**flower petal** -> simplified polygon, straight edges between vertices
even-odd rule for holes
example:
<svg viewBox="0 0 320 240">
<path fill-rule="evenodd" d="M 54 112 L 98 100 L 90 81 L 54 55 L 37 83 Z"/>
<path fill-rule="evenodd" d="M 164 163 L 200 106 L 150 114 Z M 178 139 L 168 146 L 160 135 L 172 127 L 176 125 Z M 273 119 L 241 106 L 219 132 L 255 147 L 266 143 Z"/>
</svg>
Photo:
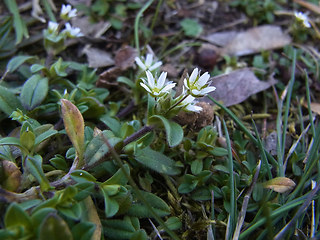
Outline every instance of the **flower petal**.
<svg viewBox="0 0 320 240">
<path fill-rule="evenodd" d="M 149 85 L 151 89 L 155 88 L 156 84 L 155 85 L 155 80 L 151 72 L 150 71 L 146 71 L 146 73 L 148 81 L 148 85 Z"/>
<path fill-rule="evenodd" d="M 184 82 L 184 86 L 188 89 L 190 89 L 189 84 L 189 82 L 185 77 Z"/>
<path fill-rule="evenodd" d="M 149 68 L 150 71 L 152 71 L 158 68 L 163 64 L 161 63 L 163 62 L 159 61 L 157 62 L 150 67 Z"/>
<path fill-rule="evenodd" d="M 206 72 L 203 74 L 202 75 L 199 79 L 198 78 L 197 85 L 201 87 L 205 85 L 209 79 L 210 77 L 209 73 L 207 72 Z"/>
<path fill-rule="evenodd" d="M 189 111 L 196 112 L 200 112 L 202 109 L 202 107 L 191 104 L 188 105 L 184 108 Z"/>
<path fill-rule="evenodd" d="M 162 72 L 160 76 L 157 81 L 156 86 L 156 87 L 160 89 L 164 86 L 167 74 L 167 72 Z"/>
<path fill-rule="evenodd" d="M 141 82 L 140 81 L 140 85 L 144 88 L 146 89 L 144 90 L 146 90 L 150 93 L 152 93 L 152 90 L 145 84 Z"/>
<path fill-rule="evenodd" d="M 190 85 L 193 85 L 197 79 L 198 75 L 198 68 L 195 68 L 192 73 L 190 77 L 189 76 L 189 81 L 188 81 Z"/>
<path fill-rule="evenodd" d="M 210 92 L 215 91 L 216 87 L 210 86 L 212 87 L 208 87 L 201 89 L 201 93 L 204 95 Z"/>
<path fill-rule="evenodd" d="M 138 66 L 143 70 L 145 71 L 146 69 L 146 67 L 139 57 L 135 57 L 135 61 Z"/>
<path fill-rule="evenodd" d="M 176 83 L 169 83 L 171 84 L 167 84 L 162 90 L 161 88 L 161 91 L 166 92 L 167 92 L 174 87 L 175 87 Z"/>
<path fill-rule="evenodd" d="M 149 68 L 151 66 L 153 58 L 153 55 L 151 54 L 147 54 L 145 62 L 146 67 Z"/>
</svg>

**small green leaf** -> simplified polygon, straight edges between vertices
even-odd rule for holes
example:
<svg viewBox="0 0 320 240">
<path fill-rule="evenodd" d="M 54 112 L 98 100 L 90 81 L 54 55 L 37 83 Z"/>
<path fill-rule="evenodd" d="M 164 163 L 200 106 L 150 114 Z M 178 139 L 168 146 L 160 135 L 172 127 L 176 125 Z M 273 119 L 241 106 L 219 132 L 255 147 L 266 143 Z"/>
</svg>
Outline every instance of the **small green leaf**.
<svg viewBox="0 0 320 240">
<path fill-rule="evenodd" d="M 64 157 L 58 154 L 54 156 L 54 157 L 49 160 L 52 165 L 57 169 L 65 171 L 67 171 L 68 167 L 68 166 Z"/>
<path fill-rule="evenodd" d="M 25 230 L 27 229 L 31 230 L 32 226 L 31 225 L 31 220 L 28 214 L 16 203 L 12 203 L 9 207 L 5 215 L 4 219 L 5 227 L 8 228 L 24 226 Z"/>
<path fill-rule="evenodd" d="M 171 217 L 167 219 L 165 223 L 170 230 L 177 230 L 181 228 L 182 226 L 182 224 L 181 220 L 177 217 Z"/>
<path fill-rule="evenodd" d="M 58 131 L 54 129 L 50 129 L 46 131 L 37 136 L 36 135 L 35 142 L 35 146 L 37 146 L 42 142 L 55 135 L 59 132 Z M 35 131 L 37 130 L 36 128 Z"/>
<path fill-rule="evenodd" d="M 23 21 L 19 13 L 19 9 L 15 0 L 5 0 L 5 3 L 10 12 L 13 16 L 13 22 L 14 28 L 16 35 L 16 43 L 14 44 L 19 44 L 22 40 L 24 35 L 27 39 L 29 36 L 27 28 L 26 23 L 24 20 Z"/>
<path fill-rule="evenodd" d="M 81 201 L 88 197 L 90 194 L 94 192 L 95 188 L 95 183 L 91 182 L 82 182 L 84 183 L 79 183 L 75 185 L 78 191 L 74 198 L 77 201 Z"/>
<path fill-rule="evenodd" d="M 83 154 L 85 149 L 84 142 L 84 120 L 78 108 L 72 103 L 68 100 L 64 99 L 61 99 L 61 108 L 63 120 L 65 127 L 67 133 L 74 147 L 75 148 L 79 158 L 78 168 L 82 166 L 83 164 Z"/>
<path fill-rule="evenodd" d="M 14 57 L 8 62 L 7 67 L 7 71 L 12 73 L 13 72 L 23 64 L 28 61 L 35 58 L 36 57 L 30 56 L 21 56 L 23 55 Z"/>
<path fill-rule="evenodd" d="M 91 140 L 89 144 L 87 145 L 84 157 L 86 164 L 89 166 L 93 164 L 98 161 L 107 154 L 109 150 L 102 138 L 101 134 L 103 134 L 105 138 L 107 138 L 112 146 L 115 146 L 119 141 L 120 143 L 121 139 L 114 136 L 114 135 L 111 131 L 105 130 Z"/>
<path fill-rule="evenodd" d="M 79 203 L 74 203 L 70 206 L 65 207 L 59 206 L 57 206 L 57 210 L 65 216 L 71 219 L 76 220 L 80 220 L 82 212 L 82 209 Z"/>
<path fill-rule="evenodd" d="M 24 84 L 22 88 L 20 98 L 21 96 L 21 102 L 23 106 L 26 110 L 32 110 L 36 107 L 40 105 L 47 95 L 48 91 L 48 78 L 45 78 L 40 75 L 36 74 L 37 75 L 32 75 Z"/>
<path fill-rule="evenodd" d="M 39 232 L 39 240 L 71 240 L 73 239 L 72 234 L 69 228 L 67 223 L 59 216 L 56 214 L 49 214 L 43 221 L 40 227 Z"/>
<path fill-rule="evenodd" d="M 106 113 L 105 115 L 104 115 L 100 117 L 100 121 L 101 121 L 109 127 L 110 129 L 115 135 L 120 137 L 120 132 L 121 126 L 120 122 L 116 118 L 108 116 Z"/>
<path fill-rule="evenodd" d="M 19 139 L 15 137 L 6 137 L 1 139 L 0 140 L 0 145 L 12 145 L 17 147 L 22 151 L 26 153 L 29 151 L 20 143 L 20 139 Z"/>
<path fill-rule="evenodd" d="M 175 162 L 170 158 L 159 152 L 155 151 L 148 147 L 147 148 L 141 149 L 137 149 L 136 153 L 135 154 L 135 159 L 140 163 L 149 168 L 154 170 L 155 171 L 163 174 L 172 175 L 176 175 L 180 173 L 180 169 L 175 166 Z"/>
<path fill-rule="evenodd" d="M 27 130 L 22 132 L 20 136 L 20 141 L 21 145 L 25 147 L 25 148 L 29 150 L 27 151 L 32 151 L 34 147 L 35 141 L 35 136 L 33 132 L 27 129 Z"/>
<path fill-rule="evenodd" d="M 31 72 L 34 73 L 38 72 L 44 69 L 45 69 L 47 68 L 43 65 L 39 64 L 33 64 L 30 68 Z"/>
<path fill-rule="evenodd" d="M 50 214 L 56 214 L 57 212 L 57 210 L 53 208 L 47 207 L 43 208 L 42 208 L 37 211 L 33 212 L 33 213 L 31 217 L 32 224 L 34 228 L 34 229 L 38 229 L 38 228 L 46 217 Z"/>
<path fill-rule="evenodd" d="M 0 87 L 0 110 L 4 112 L 5 114 L 9 116 L 14 111 L 18 108 L 20 109 L 24 109 L 23 108 L 20 101 L 18 99 L 13 92 L 11 92 L 8 88 L 1 86 Z"/>
<path fill-rule="evenodd" d="M 105 213 L 106 217 L 111 217 L 115 215 L 118 211 L 119 210 L 119 206 L 118 202 L 109 196 L 108 191 L 103 188 L 100 188 L 102 192 L 104 197 L 105 207 Z"/>
<path fill-rule="evenodd" d="M 81 222 L 77 224 L 72 228 L 72 231 L 73 239 L 78 240 L 86 240 L 93 239 L 92 237 L 96 227 L 97 226 L 93 223 L 89 222 Z"/>
<path fill-rule="evenodd" d="M 140 191 L 145 200 L 148 202 L 156 214 L 161 217 L 166 216 L 170 214 L 170 209 L 166 202 L 154 194 L 148 192 Z M 134 202 L 128 211 L 129 215 L 141 218 L 149 218 L 154 216 L 152 214 L 145 205 L 139 202 Z"/>
<path fill-rule="evenodd" d="M 153 115 L 150 119 L 150 121 L 151 123 L 157 119 L 161 120 L 162 123 L 165 128 L 166 131 L 167 141 L 170 147 L 174 147 L 181 143 L 181 142 L 183 138 L 183 130 L 181 126 L 179 124 L 165 118 L 165 117 L 158 115 Z"/>
<path fill-rule="evenodd" d="M 146 230 L 141 229 L 137 231 L 131 236 L 130 240 L 147 240 L 149 239 L 145 231 Z"/>
<path fill-rule="evenodd" d="M 40 155 L 36 155 L 34 156 L 28 156 L 28 157 L 25 162 L 26 169 L 36 178 L 40 185 L 40 187 L 42 191 L 46 191 L 50 189 L 51 187 L 48 180 L 45 175 L 42 168 L 42 158 Z"/>
<path fill-rule="evenodd" d="M 131 221 L 131 217 L 125 216 L 123 220 L 117 219 L 111 219 L 103 220 L 101 221 L 103 226 L 104 232 L 104 234 L 108 237 L 112 239 L 130 239 L 131 237 L 136 231 Z"/>
<path fill-rule="evenodd" d="M 191 166 L 191 170 L 192 174 L 196 175 L 200 173 L 202 171 L 203 167 L 203 163 L 201 159 L 194 159 L 196 160 L 192 161 Z"/>
<path fill-rule="evenodd" d="M 79 183 L 86 182 L 95 182 L 96 180 L 96 178 L 89 173 L 83 170 L 74 170 L 71 174 L 71 178 L 77 182 Z"/>
<path fill-rule="evenodd" d="M 186 36 L 193 37 L 198 37 L 201 33 L 203 29 L 201 25 L 195 20 L 187 18 L 183 20 L 180 23 Z"/>
<path fill-rule="evenodd" d="M 122 185 L 126 185 L 128 181 L 128 180 L 123 172 L 121 168 L 114 174 L 114 175 L 103 183 L 104 184 L 112 185 L 115 184 Z M 129 176 L 130 174 L 130 166 L 129 168 L 128 164 L 124 164 L 123 166 L 126 171 Z"/>
</svg>

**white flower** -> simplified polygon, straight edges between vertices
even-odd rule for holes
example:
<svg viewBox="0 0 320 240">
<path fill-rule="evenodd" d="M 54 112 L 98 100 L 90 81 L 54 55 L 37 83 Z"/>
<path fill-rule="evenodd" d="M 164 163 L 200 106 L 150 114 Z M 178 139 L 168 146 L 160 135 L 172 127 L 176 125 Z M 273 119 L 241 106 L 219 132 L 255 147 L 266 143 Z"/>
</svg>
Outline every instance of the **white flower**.
<svg viewBox="0 0 320 240">
<path fill-rule="evenodd" d="M 81 32 L 80 28 L 74 27 L 71 26 L 70 23 L 66 23 L 65 26 L 65 30 L 64 28 L 63 33 L 64 33 L 68 34 L 66 35 L 72 38 L 78 37 L 82 37 L 84 35 Z"/>
<path fill-rule="evenodd" d="M 211 84 L 208 81 L 210 77 L 209 73 L 207 72 L 206 72 L 200 76 L 199 77 L 199 73 L 198 68 L 195 68 L 192 73 L 190 77 L 186 79 L 184 79 L 184 86 L 187 88 L 189 93 L 194 97 L 201 97 L 205 95 L 210 92 L 214 91 L 216 88 L 212 86 L 208 86 Z"/>
<path fill-rule="evenodd" d="M 148 53 L 144 61 L 137 57 L 135 59 L 136 64 L 144 71 L 148 70 L 152 71 L 158 68 L 162 65 L 162 63 L 161 61 L 155 62 L 153 65 L 153 55 Z"/>
<path fill-rule="evenodd" d="M 179 105 L 183 107 L 185 110 L 195 112 L 200 112 L 202 109 L 202 107 L 198 106 L 196 106 L 194 101 L 195 99 L 196 98 L 190 95 L 188 95 Z M 182 96 L 184 97 L 183 94 Z"/>
<path fill-rule="evenodd" d="M 50 34 L 55 33 L 57 33 L 59 25 L 59 24 L 55 22 L 49 21 L 48 26 L 48 31 Z"/>
<path fill-rule="evenodd" d="M 307 15 L 307 14 L 300 12 L 296 12 L 295 10 L 295 14 L 294 12 L 296 18 L 300 21 L 302 22 L 305 27 L 310 28 L 311 26 L 310 21 L 309 23 L 309 19 Z"/>
<path fill-rule="evenodd" d="M 144 79 L 143 78 L 141 83 L 140 81 L 140 85 L 149 93 L 154 97 L 160 97 L 164 95 L 170 91 L 176 84 L 171 81 L 167 82 L 166 81 L 167 72 L 162 72 L 159 78 L 157 79 L 155 79 L 150 71 L 146 71 L 147 79 L 148 80 Z"/>
<path fill-rule="evenodd" d="M 69 20 L 74 17 L 77 16 L 77 9 L 72 9 L 72 6 L 68 4 L 69 5 L 65 5 L 63 4 L 61 9 L 60 16 L 61 18 L 65 20 Z"/>
</svg>

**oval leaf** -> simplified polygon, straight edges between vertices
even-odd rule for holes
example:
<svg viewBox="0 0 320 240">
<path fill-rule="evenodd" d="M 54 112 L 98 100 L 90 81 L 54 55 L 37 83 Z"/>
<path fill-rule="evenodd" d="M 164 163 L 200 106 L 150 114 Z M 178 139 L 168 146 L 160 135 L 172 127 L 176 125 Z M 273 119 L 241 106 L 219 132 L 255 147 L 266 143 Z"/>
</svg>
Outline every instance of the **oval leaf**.
<svg viewBox="0 0 320 240">
<path fill-rule="evenodd" d="M 174 147 L 181 143 L 181 142 L 183 138 L 183 130 L 181 126 L 179 124 L 165 118 L 165 117 L 159 115 L 155 115 L 150 118 L 150 120 L 151 122 L 157 119 L 161 120 L 162 123 L 165 129 L 167 138 L 167 141 L 170 147 Z"/>
<path fill-rule="evenodd" d="M 23 106 L 26 110 L 31 110 L 40 105 L 47 95 L 48 91 L 48 79 L 46 78 L 41 77 L 43 76 L 36 74 L 38 75 L 33 75 L 27 80 L 23 86 L 20 97 L 21 97 L 21 102 Z"/>
<path fill-rule="evenodd" d="M 270 180 L 264 183 L 264 187 L 268 189 L 270 189 L 276 192 L 281 193 L 283 193 L 291 190 L 297 185 L 291 179 L 284 177 L 277 177 L 275 178 Z"/>
<path fill-rule="evenodd" d="M 21 55 L 23 56 L 18 56 L 14 57 L 8 62 L 7 67 L 7 71 L 9 72 L 13 72 L 24 63 L 29 60 L 33 59 L 36 57 L 29 56 L 25 56 Z"/>
<path fill-rule="evenodd" d="M 66 131 L 73 145 L 77 152 L 79 158 L 79 162 L 78 167 L 82 166 L 82 162 L 84 150 L 84 120 L 79 110 L 74 104 L 69 101 L 65 99 L 61 99 L 61 106 L 62 116 Z"/>
<path fill-rule="evenodd" d="M 50 189 L 51 188 L 49 182 L 44 173 L 42 167 L 42 159 L 40 155 L 36 155 L 34 156 L 28 156 L 28 157 L 25 162 L 26 169 L 36 178 L 40 185 L 40 187 L 42 191 L 46 191 Z"/>
<path fill-rule="evenodd" d="M 171 175 L 176 175 L 180 173 L 180 170 L 175 166 L 175 162 L 170 158 L 159 152 L 155 151 L 148 147 L 143 149 L 138 149 L 135 154 L 135 159 L 140 163 L 147 167 L 152 169 L 157 172 L 164 174 Z"/>
<path fill-rule="evenodd" d="M 23 108 L 20 102 L 13 92 L 11 92 L 8 88 L 1 86 L 0 87 L 0 110 L 4 112 L 5 114 L 9 115 L 18 108 L 21 109 Z"/>
<path fill-rule="evenodd" d="M 39 231 L 39 240 L 57 240 L 62 239 L 67 240 L 71 240 L 73 239 L 72 234 L 68 226 L 68 225 L 62 218 L 55 214 L 49 214 L 44 220 L 41 225 Z"/>
</svg>

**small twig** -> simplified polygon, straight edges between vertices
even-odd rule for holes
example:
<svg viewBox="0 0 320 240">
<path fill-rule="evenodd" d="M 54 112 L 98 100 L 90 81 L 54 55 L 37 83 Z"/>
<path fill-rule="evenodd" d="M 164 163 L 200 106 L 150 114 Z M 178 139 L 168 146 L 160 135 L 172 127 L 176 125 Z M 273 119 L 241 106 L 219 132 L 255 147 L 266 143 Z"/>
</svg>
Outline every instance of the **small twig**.
<svg viewBox="0 0 320 240">
<path fill-rule="evenodd" d="M 121 118 L 125 117 L 126 116 L 132 112 L 135 106 L 135 101 L 133 100 L 131 100 L 128 105 L 119 112 L 116 116 L 116 117 Z"/>
</svg>

